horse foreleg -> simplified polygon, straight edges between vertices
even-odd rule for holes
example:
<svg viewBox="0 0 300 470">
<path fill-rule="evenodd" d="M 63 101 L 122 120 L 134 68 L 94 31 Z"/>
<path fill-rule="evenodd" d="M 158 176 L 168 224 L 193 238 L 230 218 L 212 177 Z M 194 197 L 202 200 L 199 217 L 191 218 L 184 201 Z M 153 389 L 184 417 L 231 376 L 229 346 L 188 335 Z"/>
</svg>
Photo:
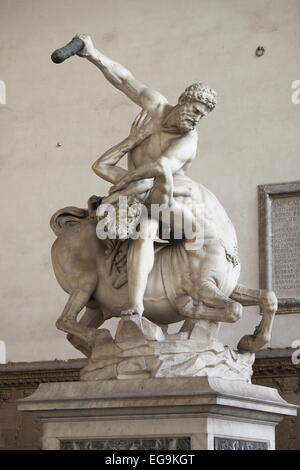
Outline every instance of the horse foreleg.
<svg viewBox="0 0 300 470">
<path fill-rule="evenodd" d="M 79 325 L 84 326 L 88 328 L 97 328 L 102 325 L 105 319 L 102 312 L 99 307 L 93 309 L 88 307 L 87 306 L 85 312 L 79 322 L 78 321 Z M 70 333 L 68 333 L 67 336 L 68 341 L 77 349 L 81 352 L 86 356 L 89 357 L 92 351 L 92 345 L 88 344 L 86 341 L 82 341 L 78 336 Z"/>
<path fill-rule="evenodd" d="M 72 292 L 62 313 L 56 323 L 57 328 L 65 332 L 75 336 L 85 344 L 88 344 L 91 348 L 94 344 L 97 330 L 94 328 L 90 328 L 84 325 L 77 322 L 77 317 L 83 307 L 85 307 L 89 301 L 92 293 L 92 291 L 83 289 L 77 289 Z"/>
<path fill-rule="evenodd" d="M 237 300 L 243 305 L 248 306 L 252 306 L 256 305 L 260 306 L 262 313 L 262 319 L 252 335 L 246 335 L 242 337 L 238 344 L 238 350 L 244 351 L 255 352 L 264 347 L 270 340 L 273 323 L 278 306 L 277 305 L 277 299 L 274 292 L 265 290 L 254 290 L 238 284 L 234 290 L 231 296 L 232 299 Z"/>
<path fill-rule="evenodd" d="M 206 281 L 201 283 L 198 289 L 197 296 L 198 300 L 197 304 L 190 296 L 187 303 L 183 298 L 179 298 L 176 300 L 177 308 L 181 315 L 193 319 L 199 319 L 221 322 L 227 322 L 232 323 L 237 321 L 241 318 L 242 312 L 242 305 L 223 294 L 213 281 Z"/>
<path fill-rule="evenodd" d="M 263 307 L 265 305 L 270 308 L 274 307 L 274 300 L 275 294 L 271 291 L 256 289 L 251 289 L 244 286 L 240 284 L 237 284 L 233 292 L 230 297 L 235 300 L 239 301 L 242 305 L 247 306 L 252 306 L 259 305 Z M 276 305 L 277 307 L 277 300 Z"/>
</svg>

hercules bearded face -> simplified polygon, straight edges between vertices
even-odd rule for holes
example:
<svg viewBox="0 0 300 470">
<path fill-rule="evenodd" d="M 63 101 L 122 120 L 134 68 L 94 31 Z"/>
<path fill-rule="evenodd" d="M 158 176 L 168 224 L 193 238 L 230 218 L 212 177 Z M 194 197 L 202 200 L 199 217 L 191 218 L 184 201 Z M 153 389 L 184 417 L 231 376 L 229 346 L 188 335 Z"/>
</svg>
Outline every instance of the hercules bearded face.
<svg viewBox="0 0 300 470">
<path fill-rule="evenodd" d="M 177 119 L 180 129 L 184 131 L 189 131 L 194 129 L 196 125 L 203 116 L 207 116 L 208 113 L 214 109 L 217 103 L 217 95 L 215 91 L 200 82 L 196 82 L 185 89 L 179 98 L 178 104 L 175 108 L 177 112 Z"/>
<path fill-rule="evenodd" d="M 197 101 L 193 101 L 195 102 L 190 102 L 182 104 L 177 106 L 175 117 L 173 118 L 177 120 L 176 124 L 180 130 L 187 132 L 193 130 L 201 119 L 209 113 L 210 109 L 204 104 Z"/>
</svg>

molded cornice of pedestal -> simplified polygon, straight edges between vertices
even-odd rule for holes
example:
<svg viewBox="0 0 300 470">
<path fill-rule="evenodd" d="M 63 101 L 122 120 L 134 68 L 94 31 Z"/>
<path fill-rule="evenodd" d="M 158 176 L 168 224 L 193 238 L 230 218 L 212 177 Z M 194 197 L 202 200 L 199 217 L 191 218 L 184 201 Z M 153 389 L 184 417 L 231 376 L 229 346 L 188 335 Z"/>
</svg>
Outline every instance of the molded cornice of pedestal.
<svg viewBox="0 0 300 470">
<path fill-rule="evenodd" d="M 163 378 L 128 380 L 113 380 L 93 382 L 59 383 L 41 384 L 34 394 L 20 401 L 19 410 L 36 412 L 40 417 L 49 418 L 53 417 L 98 416 L 121 416 L 142 414 L 146 415 L 183 413 L 184 414 L 194 413 L 217 414 L 233 414 L 237 417 L 242 416 L 249 416 L 254 414 L 272 415 L 271 421 L 279 421 L 283 415 L 296 415 L 298 406 L 288 403 L 281 397 L 276 389 L 246 383 L 239 381 L 229 381 L 213 377 L 190 377 L 186 378 Z"/>
</svg>

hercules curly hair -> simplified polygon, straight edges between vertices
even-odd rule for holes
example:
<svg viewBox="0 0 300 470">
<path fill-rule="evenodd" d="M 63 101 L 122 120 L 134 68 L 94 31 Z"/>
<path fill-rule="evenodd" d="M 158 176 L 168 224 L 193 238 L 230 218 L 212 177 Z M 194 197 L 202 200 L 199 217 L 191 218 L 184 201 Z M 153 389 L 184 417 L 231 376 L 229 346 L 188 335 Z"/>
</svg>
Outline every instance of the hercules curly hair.
<svg viewBox="0 0 300 470">
<path fill-rule="evenodd" d="M 204 104 L 212 111 L 215 107 L 217 103 L 217 93 L 212 89 L 200 82 L 196 82 L 185 89 L 185 90 L 180 96 L 178 100 L 178 104 L 184 104 L 190 102 L 196 101 L 200 102 Z"/>
</svg>

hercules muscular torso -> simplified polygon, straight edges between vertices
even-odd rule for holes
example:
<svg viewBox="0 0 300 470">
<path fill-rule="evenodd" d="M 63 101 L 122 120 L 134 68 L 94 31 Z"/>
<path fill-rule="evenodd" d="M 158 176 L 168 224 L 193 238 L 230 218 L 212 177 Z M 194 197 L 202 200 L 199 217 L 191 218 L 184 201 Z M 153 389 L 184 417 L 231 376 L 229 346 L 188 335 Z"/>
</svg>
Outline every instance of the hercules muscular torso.
<svg viewBox="0 0 300 470">
<path fill-rule="evenodd" d="M 178 140 L 186 138 L 186 134 L 176 134 L 160 130 L 153 133 L 136 147 L 128 153 L 128 167 L 129 171 L 150 162 L 156 161 L 158 158 L 162 157 L 172 144 Z M 197 145 L 197 133 L 195 130 L 189 132 L 194 139 L 188 139 L 194 144 L 183 147 L 184 154 L 182 156 L 186 162 L 176 173 L 183 174 L 187 169 L 196 155 Z"/>
</svg>

